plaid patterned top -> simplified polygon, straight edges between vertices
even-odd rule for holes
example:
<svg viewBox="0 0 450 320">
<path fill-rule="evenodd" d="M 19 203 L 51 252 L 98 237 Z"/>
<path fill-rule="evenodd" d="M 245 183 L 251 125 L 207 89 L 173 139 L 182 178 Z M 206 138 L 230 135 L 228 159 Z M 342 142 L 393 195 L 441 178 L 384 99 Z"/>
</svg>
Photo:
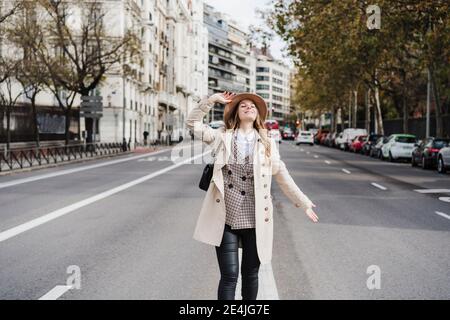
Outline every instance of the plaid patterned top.
<svg viewBox="0 0 450 320">
<path fill-rule="evenodd" d="M 224 187 L 226 214 L 226 223 L 233 229 L 255 228 L 255 201 L 254 188 L 253 165 L 253 152 L 244 157 L 244 151 L 239 149 L 237 143 L 237 130 L 234 131 L 232 142 L 232 159 L 222 169 L 224 180 Z M 254 144 L 256 139 L 253 140 Z"/>
</svg>

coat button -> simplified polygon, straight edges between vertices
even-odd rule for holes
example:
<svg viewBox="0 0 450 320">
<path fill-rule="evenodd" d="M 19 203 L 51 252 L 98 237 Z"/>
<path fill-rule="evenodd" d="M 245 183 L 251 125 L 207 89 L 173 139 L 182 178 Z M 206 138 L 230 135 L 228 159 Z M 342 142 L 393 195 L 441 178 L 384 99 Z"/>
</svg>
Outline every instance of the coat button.
<svg viewBox="0 0 450 320">
<path fill-rule="evenodd" d="M 262 174 L 262 177 L 265 177 L 265 174 Z"/>
<path fill-rule="evenodd" d="M 269 218 L 265 218 L 265 222 L 268 222 L 269 220 Z"/>
<path fill-rule="evenodd" d="M 220 201 L 220 199 L 216 199 L 216 202 L 219 203 Z"/>
<path fill-rule="evenodd" d="M 245 195 L 245 191 L 241 191 L 241 195 L 245 196 L 243 195 Z"/>
<path fill-rule="evenodd" d="M 233 184 L 229 184 L 228 187 L 231 189 L 233 186 Z"/>
<path fill-rule="evenodd" d="M 246 179 L 245 175 L 244 177 L 243 175 L 242 180 L 245 181 Z"/>
<path fill-rule="evenodd" d="M 264 188 L 268 187 L 267 186 L 267 184 L 264 184 Z"/>
<path fill-rule="evenodd" d="M 232 171 L 230 170 L 228 170 L 228 174 L 231 175 L 232 173 Z"/>
<path fill-rule="evenodd" d="M 268 211 L 268 207 L 265 207 L 265 211 Z"/>
<path fill-rule="evenodd" d="M 267 199 L 269 197 L 266 195 L 265 194 L 264 199 Z"/>
</svg>

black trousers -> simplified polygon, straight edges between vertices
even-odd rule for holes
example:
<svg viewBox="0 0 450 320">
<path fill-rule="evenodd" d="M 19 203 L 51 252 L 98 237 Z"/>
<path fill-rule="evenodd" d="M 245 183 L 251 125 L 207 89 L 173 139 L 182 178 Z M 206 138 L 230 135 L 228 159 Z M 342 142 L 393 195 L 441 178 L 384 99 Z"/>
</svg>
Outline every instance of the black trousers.
<svg viewBox="0 0 450 320">
<path fill-rule="evenodd" d="M 234 300 L 239 271 L 239 258 L 238 254 L 239 242 L 239 237 L 241 237 L 242 243 L 242 264 L 241 268 L 242 290 L 241 292 L 243 300 L 256 300 L 258 289 L 258 274 L 260 265 L 260 261 L 257 252 L 255 228 L 241 229 L 233 229 L 225 223 L 225 227 L 222 241 L 219 247 L 216 246 L 216 250 L 221 276 L 218 289 L 218 300 Z"/>
</svg>

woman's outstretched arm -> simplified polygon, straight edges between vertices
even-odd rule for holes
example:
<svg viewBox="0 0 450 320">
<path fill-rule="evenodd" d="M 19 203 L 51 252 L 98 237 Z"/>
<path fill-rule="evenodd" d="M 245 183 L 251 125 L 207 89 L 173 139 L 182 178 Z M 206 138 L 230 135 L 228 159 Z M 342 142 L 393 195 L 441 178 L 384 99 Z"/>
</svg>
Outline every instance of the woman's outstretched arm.
<svg viewBox="0 0 450 320">
<path fill-rule="evenodd" d="M 312 221 L 317 222 L 318 218 L 312 208 L 316 206 L 313 203 L 300 189 L 292 178 L 286 167 L 285 163 L 281 160 L 277 146 L 273 139 L 271 139 L 272 167 L 272 174 L 274 175 L 275 179 L 283 192 L 291 201 L 296 207 L 301 207 Z"/>
</svg>

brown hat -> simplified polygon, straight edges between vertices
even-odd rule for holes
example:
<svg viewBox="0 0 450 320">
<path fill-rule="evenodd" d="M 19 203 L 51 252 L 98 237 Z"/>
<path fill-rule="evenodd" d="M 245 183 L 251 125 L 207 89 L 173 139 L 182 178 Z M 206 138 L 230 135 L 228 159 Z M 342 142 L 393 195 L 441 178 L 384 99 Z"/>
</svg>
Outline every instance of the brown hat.
<svg viewBox="0 0 450 320">
<path fill-rule="evenodd" d="M 224 119 L 227 119 L 229 115 L 236 107 L 242 100 L 247 99 L 253 101 L 258 110 L 259 114 L 260 117 L 262 121 L 265 121 L 267 114 L 267 107 L 265 102 L 263 98 L 256 94 L 250 93 L 242 93 L 235 95 L 232 99 L 232 101 L 227 104 L 226 105 L 224 109 Z"/>
</svg>

